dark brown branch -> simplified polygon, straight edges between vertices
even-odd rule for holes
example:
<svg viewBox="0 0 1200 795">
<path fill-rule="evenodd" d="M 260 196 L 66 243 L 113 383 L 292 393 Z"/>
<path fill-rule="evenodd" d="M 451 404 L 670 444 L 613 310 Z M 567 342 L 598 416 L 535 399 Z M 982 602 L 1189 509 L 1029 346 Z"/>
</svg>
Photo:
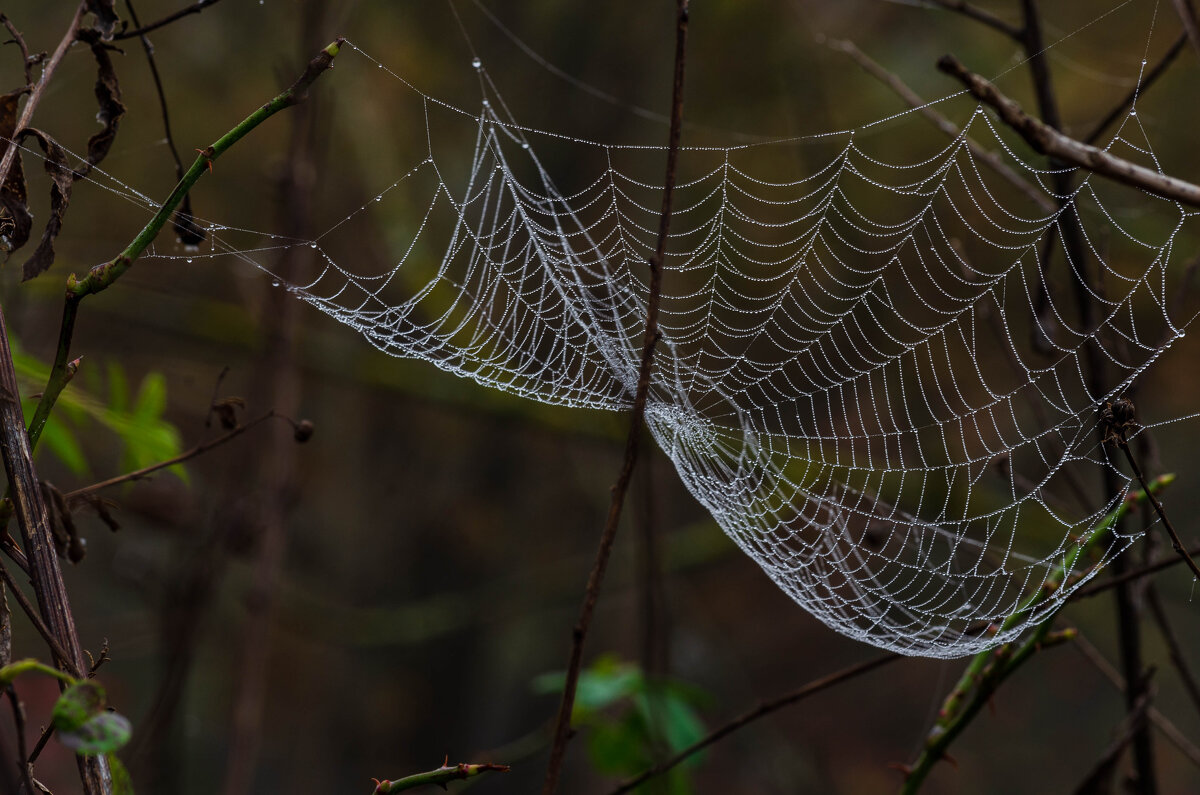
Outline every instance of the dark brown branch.
<svg viewBox="0 0 1200 795">
<path fill-rule="evenodd" d="M 1179 750 L 1196 766 L 1200 768 L 1200 751 L 1177 726 L 1151 705 L 1147 711 L 1147 716 L 1152 724 Z M 1074 646 L 1112 685 L 1122 692 L 1127 692 L 1126 681 L 1096 647 L 1081 633 L 1076 636 Z"/>
<path fill-rule="evenodd" d="M 36 792 L 31 779 L 30 765 L 27 761 L 27 751 L 24 708 L 17 695 L 13 686 L 9 685 L 5 690 L 13 712 L 14 725 L 16 734 L 17 752 L 17 758 L 22 782 L 26 792 L 31 795 Z"/>
<path fill-rule="evenodd" d="M 542 790 L 543 795 L 552 795 L 556 791 L 570 734 L 570 722 L 582 660 L 583 648 L 615 538 L 626 493 L 635 467 L 649 389 L 653 354 L 659 336 L 658 323 L 663 268 L 669 232 L 683 114 L 683 96 L 688 19 L 688 0 L 677 0 L 676 32 L 671 117 L 662 208 L 655 253 L 649 262 L 650 280 L 646 319 L 638 380 L 633 402 L 623 464 L 613 489 L 609 512 L 573 635 L 563 694 L 556 720 L 549 762 Z"/>
<path fill-rule="evenodd" d="M 971 5 L 963 0 L 923 0 L 928 4 L 956 12 L 964 16 L 979 22 L 1017 41 L 1022 41 L 1024 34 L 1023 29 L 1005 21 L 987 11 Z"/>
<path fill-rule="evenodd" d="M 702 750 L 747 725 L 765 716 L 817 693 L 903 658 L 895 653 L 854 665 L 832 674 L 812 681 L 795 690 L 771 700 L 763 702 L 753 709 L 732 720 L 692 745 L 684 749 L 668 760 L 647 770 L 612 790 L 608 795 L 620 795 L 632 791 L 646 781 L 671 769 Z"/>
<path fill-rule="evenodd" d="M 12 37 L 13 43 L 17 44 L 22 56 L 25 80 L 28 87 L 32 88 L 35 80 L 33 70 L 35 63 L 35 59 L 32 59 L 26 43 L 22 35 L 8 17 L 0 12 L 0 21 L 9 32 Z"/>
<path fill-rule="evenodd" d="M 14 580 L 6 568 L 0 563 L 0 575 L 22 609 L 30 620 L 34 627 L 46 642 L 55 656 L 60 660 L 70 661 L 70 657 L 57 639 L 51 632 L 35 608 Z M 80 678 L 80 671 L 70 666 L 66 672 L 77 678 Z"/>
<path fill-rule="evenodd" d="M 29 125 L 35 110 L 41 100 L 48 83 L 71 44 L 76 40 L 77 33 L 85 8 L 85 3 L 81 2 L 77 8 L 66 33 L 48 60 L 44 64 L 40 80 L 35 84 L 13 129 L 18 134 Z M 0 160 L 0 185 L 4 185 L 6 181 L 17 151 L 17 146 L 9 146 Z"/>
<path fill-rule="evenodd" d="M 1185 658 L 1178 638 L 1168 618 L 1157 589 L 1151 584 L 1145 589 L 1145 598 L 1167 648 L 1170 660 L 1195 707 L 1200 715 L 1200 687 Z"/>
<path fill-rule="evenodd" d="M 1143 693 L 1136 701 L 1133 709 L 1126 713 L 1115 732 L 1115 738 L 1105 750 L 1079 786 L 1072 791 L 1077 795 L 1084 795 L 1091 793 L 1107 792 L 1121 758 L 1136 736 L 1143 731 L 1146 723 L 1149 704 L 1149 693 Z"/>
<path fill-rule="evenodd" d="M 1157 498 L 1147 489 L 1147 495 L 1169 536 L 1174 550 L 1187 564 L 1196 578 L 1200 579 L 1200 569 L 1184 546 Z M 1124 454 L 1139 483 L 1146 489 L 1146 482 L 1142 472 L 1124 438 L 1120 438 L 1117 443 Z"/>
<path fill-rule="evenodd" d="M 137 470 L 107 479 L 73 491 L 63 495 L 70 505 L 78 504 L 81 498 L 112 486 L 141 479 L 161 470 L 187 461 L 230 441 L 250 429 L 269 419 L 276 418 L 292 422 L 273 410 L 247 423 L 236 427 L 222 435 L 202 443 L 174 457 Z"/>
<path fill-rule="evenodd" d="M 1132 89 L 1093 129 L 1091 133 L 1082 140 L 1087 144 L 1094 144 L 1107 128 L 1128 112 L 1137 98 L 1156 82 L 1172 63 L 1187 43 L 1189 37 L 1185 33 L 1180 35 L 1164 55 L 1161 60 L 1144 75 L 1139 84 Z"/>
<path fill-rule="evenodd" d="M 165 91 L 154 55 L 154 47 L 146 35 L 140 35 L 140 39 L 154 84 L 160 108 L 166 142 L 174 162 L 177 181 L 183 180 L 185 169 L 173 136 Z M 196 245 L 204 239 L 204 233 L 195 224 L 191 206 L 189 193 L 183 197 L 173 223 L 181 241 L 186 245 Z M 141 25 L 132 1 L 124 0 L 134 26 Z"/>
<path fill-rule="evenodd" d="M 220 0 L 198 0 L 195 3 L 147 25 L 130 30 L 123 31 L 113 36 L 113 41 L 122 40 L 135 37 L 139 37 L 170 24 L 186 16 L 202 12 L 206 8 L 214 5 Z M 135 20 L 134 25 L 139 24 Z"/>
<path fill-rule="evenodd" d="M 960 134 L 959 128 L 928 104 L 896 75 L 888 71 L 864 53 L 850 40 L 829 40 L 828 47 L 849 56 L 865 71 L 886 85 L 911 107 L 934 124 L 941 132 L 951 139 L 957 139 Z M 968 137 L 965 142 L 971 153 L 996 173 L 1031 199 L 1045 212 L 1052 213 L 1058 209 L 1057 205 L 1048 198 L 1045 193 L 1013 171 L 996 153 L 986 149 Z"/>
<path fill-rule="evenodd" d="M 1173 567 L 1183 562 L 1182 557 L 1171 555 L 1160 561 L 1123 573 L 1108 580 L 1091 584 L 1074 591 L 1067 597 L 1068 601 L 1085 599 Z M 1200 556 L 1200 545 L 1190 550 L 1189 555 Z"/>
<path fill-rule="evenodd" d="M 69 673 L 86 669 L 66 588 L 60 568 L 47 508 L 32 460 L 31 449 L 20 402 L 19 392 L 2 310 L 0 308 L 0 450 L 13 495 L 12 499 L 30 566 L 30 573 L 40 613 L 67 656 L 58 656 L 57 665 Z M 105 782 L 105 764 L 101 758 L 77 756 L 77 761 L 85 794 L 99 795 L 108 791 Z"/>
<path fill-rule="evenodd" d="M 1200 208 L 1200 186 L 1166 175 L 1115 156 L 1098 148 L 1071 138 L 1025 113 L 1018 103 L 1003 94 L 991 83 L 984 78 L 967 70 L 953 55 L 945 55 L 938 61 L 938 69 L 962 82 L 977 99 L 995 109 L 1003 122 L 1014 129 L 1037 152 L 1057 159 L 1066 164 L 1085 169 L 1127 185 L 1139 188 L 1151 194 Z"/>
<path fill-rule="evenodd" d="M 1198 54 L 1200 54 L 1200 28 L 1198 28 L 1196 16 L 1190 0 L 1172 0 L 1172 4 L 1180 18 L 1185 34 Z"/>
</svg>

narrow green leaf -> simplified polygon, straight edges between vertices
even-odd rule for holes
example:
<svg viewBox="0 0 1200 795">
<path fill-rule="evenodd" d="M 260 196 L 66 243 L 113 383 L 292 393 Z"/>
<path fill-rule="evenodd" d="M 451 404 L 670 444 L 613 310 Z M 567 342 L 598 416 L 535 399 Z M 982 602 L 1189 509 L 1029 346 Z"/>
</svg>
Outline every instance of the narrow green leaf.
<svg viewBox="0 0 1200 795">
<path fill-rule="evenodd" d="M 62 423 L 51 417 L 44 426 L 41 439 L 46 447 L 74 474 L 82 477 L 89 474 L 90 468 L 83 451 L 74 433 Z"/>
<path fill-rule="evenodd" d="M 131 777 L 123 764 L 117 756 L 113 753 L 109 753 L 105 756 L 109 766 L 112 783 L 112 795 L 134 795 L 134 791 Z"/>
</svg>

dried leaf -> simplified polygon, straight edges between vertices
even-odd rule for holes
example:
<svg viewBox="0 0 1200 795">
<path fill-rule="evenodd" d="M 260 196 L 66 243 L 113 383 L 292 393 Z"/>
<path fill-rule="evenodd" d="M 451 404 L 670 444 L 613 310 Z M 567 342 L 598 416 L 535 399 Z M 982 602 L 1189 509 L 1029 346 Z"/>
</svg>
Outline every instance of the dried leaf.
<svg viewBox="0 0 1200 795">
<path fill-rule="evenodd" d="M 22 159 L 18 150 L 15 156 L 0 194 L 0 247 L 10 252 L 20 249 L 28 241 L 32 227 L 32 218 L 27 205 L 27 189 L 23 172 Z M 19 99 L 28 89 L 21 90 L 0 96 L 0 158 L 6 152 L 10 141 L 14 138 Z"/>
<path fill-rule="evenodd" d="M 211 411 L 218 417 L 221 427 L 227 430 L 232 430 L 238 426 L 237 410 L 245 408 L 245 401 L 242 397 L 231 396 L 214 401 L 211 406 Z"/>
<path fill-rule="evenodd" d="M 206 232 L 195 222 L 191 207 L 190 194 L 185 194 L 179 207 L 173 215 L 173 227 L 181 244 L 185 246 L 197 246 L 206 239 Z"/>
<path fill-rule="evenodd" d="M 116 0 L 86 0 L 86 10 L 95 16 L 95 30 L 105 40 L 110 40 L 113 36 L 114 32 L 119 20 L 114 6 Z"/>
<path fill-rule="evenodd" d="M 126 110 L 121 100 L 121 93 L 118 81 L 110 55 L 110 46 L 100 41 L 95 31 L 82 31 L 78 37 L 89 44 L 97 64 L 97 78 L 94 91 L 99 107 L 96 120 L 103 125 L 103 129 L 89 138 L 87 149 L 87 159 L 88 167 L 82 169 L 77 179 L 86 176 L 91 167 L 99 164 L 107 154 L 117 133 L 119 123 Z"/>
<path fill-rule="evenodd" d="M 31 136 L 37 139 L 45 154 L 44 168 L 52 181 L 50 195 L 50 215 L 43 233 L 42 238 L 30 259 L 23 265 L 23 280 L 31 279 L 47 269 L 55 261 L 54 241 L 62 227 L 63 217 L 69 204 L 75 173 L 69 168 L 65 150 L 47 134 L 34 128 L 26 128 L 20 132 L 18 140 Z"/>
</svg>

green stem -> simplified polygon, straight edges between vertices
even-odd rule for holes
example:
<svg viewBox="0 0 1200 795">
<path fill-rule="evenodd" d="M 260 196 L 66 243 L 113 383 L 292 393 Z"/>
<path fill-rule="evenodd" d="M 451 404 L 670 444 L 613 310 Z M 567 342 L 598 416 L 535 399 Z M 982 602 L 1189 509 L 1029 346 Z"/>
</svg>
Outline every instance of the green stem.
<svg viewBox="0 0 1200 795">
<path fill-rule="evenodd" d="M 46 665 L 35 659 L 30 658 L 17 661 L 0 668 L 0 688 L 8 687 L 21 674 L 32 672 L 39 672 L 56 678 L 70 685 L 76 683 L 76 679 L 68 674 Z"/>
<path fill-rule="evenodd" d="M 305 71 L 293 85 L 256 110 L 213 144 L 203 150 L 153 217 L 121 254 L 108 262 L 93 267 L 82 281 L 73 274 L 68 278 L 63 315 L 56 354 L 49 378 L 28 429 L 31 450 L 35 448 L 57 399 L 76 371 L 70 356 L 74 327 L 79 303 L 88 295 L 103 291 L 124 274 L 157 236 L 189 191 L 217 158 L 269 117 L 304 100 L 311 85 L 324 71 L 331 67 L 344 39 L 340 38 L 323 49 L 310 61 Z M 7 527 L 14 510 L 8 492 L 0 503 L 0 531 Z"/>
<path fill-rule="evenodd" d="M 391 781 L 376 781 L 376 787 L 372 795 L 381 795 L 385 793 L 393 793 L 429 785 L 436 785 L 444 788 L 448 782 L 475 777 L 487 772 L 509 772 L 509 767 L 505 765 L 487 764 L 470 764 L 460 763 L 453 766 L 446 765 L 434 770 Z"/>
<path fill-rule="evenodd" d="M 1031 636 L 1015 649 L 1011 643 L 977 654 L 945 701 L 920 755 L 908 772 L 901 793 L 907 795 L 918 791 L 921 784 L 935 764 L 945 757 L 948 746 L 966 727 L 1003 681 L 1040 649 L 1075 637 L 1073 629 L 1051 634 L 1050 629 L 1058 610 L 1037 626 Z M 1005 619 L 1000 628 L 1002 632 L 1016 625 L 1024 614 L 1060 588 L 1083 554 L 1099 541 L 1134 507 L 1143 503 L 1173 482 L 1175 476 L 1167 473 L 1148 484 L 1148 488 L 1129 493 L 1121 503 L 1098 523 L 1087 536 L 1079 540 L 1066 554 L 1062 563 L 1052 570 L 1045 583 L 1023 606 Z"/>
<path fill-rule="evenodd" d="M 318 76 L 331 66 L 344 40 L 340 38 L 319 52 L 296 83 L 259 108 L 210 146 L 203 149 L 155 215 L 122 253 L 110 261 L 93 267 L 84 279 L 78 281 L 73 274 L 67 283 L 68 301 L 72 295 L 77 299 L 104 290 L 125 272 L 157 236 L 183 199 L 203 174 L 212 169 L 212 163 L 238 141 L 275 113 L 299 103 L 306 97 L 308 89 Z"/>
</svg>

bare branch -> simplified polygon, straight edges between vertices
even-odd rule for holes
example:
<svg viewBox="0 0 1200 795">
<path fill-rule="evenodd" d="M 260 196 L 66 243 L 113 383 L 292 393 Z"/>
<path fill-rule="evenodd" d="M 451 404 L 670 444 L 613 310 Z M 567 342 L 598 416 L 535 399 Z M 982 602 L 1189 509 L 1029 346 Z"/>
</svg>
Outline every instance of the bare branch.
<svg viewBox="0 0 1200 795">
<path fill-rule="evenodd" d="M 1023 29 L 1005 21 L 987 11 L 976 7 L 962 0 L 923 0 L 929 5 L 956 12 L 964 16 L 979 22 L 1020 42 L 1025 34 Z"/>
<path fill-rule="evenodd" d="M 864 53 L 850 40 L 830 40 L 827 45 L 832 49 L 846 54 L 868 73 L 882 82 L 890 88 L 911 107 L 934 124 L 939 130 L 952 139 L 958 139 L 961 130 L 940 113 L 931 107 L 896 75 L 888 71 Z M 1044 211 L 1051 214 L 1059 208 L 1045 193 L 1012 170 L 997 154 L 986 149 L 968 137 L 965 142 L 971 153 L 978 159 L 1036 203 Z"/>
<path fill-rule="evenodd" d="M 1129 110 L 1137 98 L 1156 82 L 1172 63 L 1185 46 L 1189 38 L 1185 33 L 1180 35 L 1164 55 L 1161 60 L 1144 75 L 1139 85 L 1135 86 L 1096 126 L 1089 135 L 1084 138 L 1083 142 L 1087 144 L 1094 144 L 1108 127 Z"/>
<path fill-rule="evenodd" d="M 583 648 L 614 541 L 626 493 L 635 467 L 649 389 L 654 350 L 659 337 L 658 317 L 661 298 L 662 274 L 672 211 L 672 202 L 683 117 L 683 93 L 688 22 L 688 0 L 677 0 L 676 32 L 671 121 L 668 139 L 666 171 L 656 250 L 649 262 L 650 282 L 639 376 L 633 402 L 622 467 L 612 491 L 609 513 L 586 589 L 584 601 L 574 630 L 562 700 L 557 714 L 549 762 L 541 795 L 552 795 L 556 790 L 570 734 L 570 721 L 582 660 Z"/>
<path fill-rule="evenodd" d="M 1024 138 L 1034 150 L 1074 166 L 1086 169 L 1161 197 L 1200 208 L 1200 186 L 1151 170 L 1069 137 L 1027 114 L 1015 101 L 1003 94 L 988 80 L 967 70 L 953 55 L 945 55 L 938 61 L 940 70 L 960 80 L 977 99 L 995 109 L 1002 120 Z"/>
<path fill-rule="evenodd" d="M 132 30 L 123 31 L 113 36 L 113 41 L 137 37 L 158 29 L 186 16 L 199 13 L 206 8 L 216 4 L 220 0 L 198 0 L 193 4 L 146 25 Z"/>
<path fill-rule="evenodd" d="M 47 84 L 52 77 L 70 45 L 76 40 L 78 30 L 86 5 L 81 1 L 69 25 L 67 32 L 43 67 L 41 78 L 34 86 L 13 129 L 17 133 L 29 125 L 35 110 L 42 98 Z M 17 151 L 17 146 L 9 146 L 0 160 L 0 185 L 5 184 Z"/>
<path fill-rule="evenodd" d="M 1194 49 L 1200 54 L 1200 28 L 1198 28 L 1196 16 L 1190 0 L 1172 0 L 1172 3 L 1180 19 L 1186 35 L 1190 41 Z"/>
<path fill-rule="evenodd" d="M 1196 766 L 1200 769 L 1200 750 L 1175 725 L 1158 710 L 1152 706 L 1147 711 L 1147 716 L 1151 723 L 1179 750 Z M 1112 684 L 1123 693 L 1127 688 L 1126 681 L 1103 655 L 1081 632 L 1076 638 L 1074 645 L 1093 666 Z"/>
<path fill-rule="evenodd" d="M 608 795 L 622 795 L 633 790 L 649 779 L 666 772 L 707 747 L 749 724 L 780 709 L 841 683 L 903 658 L 900 654 L 893 653 L 865 662 L 854 665 L 832 674 L 812 681 L 793 691 L 768 701 L 763 702 L 753 709 L 735 718 L 697 742 L 679 752 L 670 759 L 649 769 L 612 790 Z"/>
</svg>

